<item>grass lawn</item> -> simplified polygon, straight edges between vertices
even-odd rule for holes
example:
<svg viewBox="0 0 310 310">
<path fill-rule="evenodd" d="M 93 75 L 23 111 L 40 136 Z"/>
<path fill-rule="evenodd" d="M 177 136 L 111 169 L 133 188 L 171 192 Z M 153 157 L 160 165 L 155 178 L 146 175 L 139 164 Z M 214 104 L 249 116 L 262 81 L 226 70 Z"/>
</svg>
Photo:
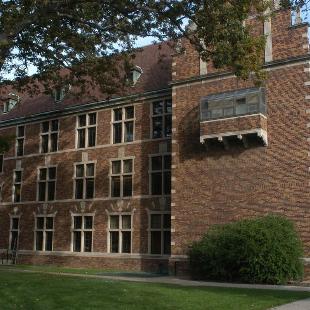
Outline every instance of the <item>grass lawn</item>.
<svg viewBox="0 0 310 310">
<path fill-rule="evenodd" d="M 309 298 L 310 294 L 305 292 L 295 292 L 273 291 L 242 289 L 203 288 L 193 287 L 186 287 L 167 285 L 110 281 L 100 279 L 78 278 L 67 276 L 50 275 L 41 273 L 25 273 L 10 271 L 0 268 L 0 309 L 45 309 L 110 309 L 137 310 L 144 309 L 153 310 L 157 309 L 163 310 L 167 309 L 176 310 L 197 310 L 201 309 L 208 310 L 249 310 L 268 309 L 274 306 L 305 298 Z"/>
</svg>

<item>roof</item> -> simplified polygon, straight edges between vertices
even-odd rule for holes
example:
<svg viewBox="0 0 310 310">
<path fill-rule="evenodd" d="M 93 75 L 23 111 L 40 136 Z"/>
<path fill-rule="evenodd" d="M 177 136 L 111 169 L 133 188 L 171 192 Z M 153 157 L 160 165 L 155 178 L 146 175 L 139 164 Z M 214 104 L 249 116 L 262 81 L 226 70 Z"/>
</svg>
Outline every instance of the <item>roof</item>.
<svg viewBox="0 0 310 310">
<path fill-rule="evenodd" d="M 167 89 L 171 80 L 171 67 L 173 50 L 167 41 L 163 43 L 155 44 L 146 46 L 139 49 L 133 62 L 137 66 L 141 68 L 143 73 L 137 82 L 133 87 L 129 87 L 124 94 L 111 96 L 113 98 L 122 97 Z M 61 102 L 55 103 L 54 98 L 51 96 L 43 93 L 32 97 L 27 93 L 17 93 L 21 99 L 18 105 L 9 112 L 0 115 L 0 122 L 21 118 L 29 117 L 43 113 L 64 110 L 70 107 L 83 105 L 94 102 L 93 97 L 76 98 L 75 96 L 67 96 Z M 101 93 L 98 89 L 94 89 L 96 101 L 103 101 L 107 99 L 107 95 Z"/>
</svg>

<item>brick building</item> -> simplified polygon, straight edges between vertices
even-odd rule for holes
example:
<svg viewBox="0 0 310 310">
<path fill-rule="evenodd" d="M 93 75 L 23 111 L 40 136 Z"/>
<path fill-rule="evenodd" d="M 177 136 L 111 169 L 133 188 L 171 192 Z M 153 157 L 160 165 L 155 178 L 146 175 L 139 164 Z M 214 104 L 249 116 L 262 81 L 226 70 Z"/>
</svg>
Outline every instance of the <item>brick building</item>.
<svg viewBox="0 0 310 310">
<path fill-rule="evenodd" d="M 169 265 L 179 273 L 186 265 L 186 253 L 191 242 L 199 238 L 211 225 L 271 213 L 283 214 L 294 220 L 304 243 L 306 263 L 310 258 L 309 167 L 309 90 L 310 58 L 308 46 L 308 26 L 297 18 L 292 25 L 290 10 L 277 10 L 270 20 L 264 22 L 249 18 L 257 33 L 264 33 L 267 38 L 264 67 L 269 76 L 262 87 L 257 87 L 250 81 L 241 81 L 229 72 L 215 70 L 211 63 L 205 64 L 186 40 L 180 41 L 185 50 L 175 52 L 166 43 L 146 47 L 137 55 L 132 76 L 133 84 L 125 94 L 108 98 L 98 92 L 95 103 L 86 97 L 78 99 L 70 95 L 70 89 L 57 90 L 52 96 L 42 94 L 32 98 L 25 94 L 9 94 L 0 117 L 0 134 L 15 136 L 15 142 L 9 151 L 0 156 L 0 180 L 1 192 L 0 215 L 0 249 L 18 248 L 18 262 L 38 264 L 50 264 L 140 270 L 164 270 Z"/>
</svg>

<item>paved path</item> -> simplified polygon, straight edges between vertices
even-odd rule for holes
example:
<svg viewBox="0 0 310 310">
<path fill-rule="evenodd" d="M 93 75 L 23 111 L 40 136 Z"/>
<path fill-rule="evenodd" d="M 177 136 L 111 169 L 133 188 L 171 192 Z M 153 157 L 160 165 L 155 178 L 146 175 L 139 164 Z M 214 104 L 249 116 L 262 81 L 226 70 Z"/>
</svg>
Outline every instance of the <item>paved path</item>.
<svg viewBox="0 0 310 310">
<path fill-rule="evenodd" d="M 269 309 L 272 310 L 310 310 L 310 299 L 307 299 L 299 301 L 284 305 L 275 308 Z"/>
</svg>

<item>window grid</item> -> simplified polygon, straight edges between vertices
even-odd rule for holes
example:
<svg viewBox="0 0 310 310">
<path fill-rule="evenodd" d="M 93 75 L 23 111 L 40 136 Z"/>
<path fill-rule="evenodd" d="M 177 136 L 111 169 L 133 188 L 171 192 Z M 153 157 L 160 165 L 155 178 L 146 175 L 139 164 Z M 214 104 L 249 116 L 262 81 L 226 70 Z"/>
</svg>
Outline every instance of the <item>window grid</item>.
<svg viewBox="0 0 310 310">
<path fill-rule="evenodd" d="M 97 122 L 97 114 L 98 113 L 94 112 L 93 113 L 89 113 L 80 115 L 77 116 L 76 121 L 76 148 L 87 148 L 96 146 L 96 142 Z"/>
<path fill-rule="evenodd" d="M 115 214 L 113 213 L 109 215 L 109 238 L 108 242 L 109 246 L 108 249 L 109 253 L 132 253 L 132 215 L 129 213 Z"/>
<path fill-rule="evenodd" d="M 25 126 L 17 126 L 16 133 L 16 156 L 23 156 L 24 154 L 24 149 L 25 131 Z"/>
<path fill-rule="evenodd" d="M 90 199 L 94 198 L 95 194 L 95 163 L 93 162 L 89 162 L 87 163 L 76 163 L 75 165 L 74 182 L 74 195 L 75 199 Z"/>
<path fill-rule="evenodd" d="M 155 139 L 160 138 L 171 137 L 172 127 L 172 103 L 171 99 L 167 99 L 165 100 L 157 101 L 152 103 L 151 118 L 152 119 L 151 126 L 151 138 Z"/>
<path fill-rule="evenodd" d="M 37 200 L 40 201 L 51 201 L 55 200 L 56 194 L 56 189 L 57 171 L 57 167 L 55 166 L 50 166 L 46 167 L 38 168 L 38 172 L 37 179 L 38 177 L 37 194 Z"/>
<path fill-rule="evenodd" d="M 134 141 L 135 123 L 135 107 L 133 106 L 128 106 L 124 107 L 115 109 L 112 110 L 112 142 L 113 144 L 122 143 L 126 143 Z"/>
<path fill-rule="evenodd" d="M 167 255 L 171 254 L 171 212 L 153 212 L 149 214 L 149 253 L 152 254 L 163 255 Z M 159 242 L 159 244 L 155 242 Z"/>
<path fill-rule="evenodd" d="M 77 215 L 77 214 L 72 216 L 72 225 L 71 229 L 72 233 L 72 251 L 75 252 L 92 252 L 93 248 L 93 243 L 94 221 L 94 214 L 89 214 Z"/>
<path fill-rule="evenodd" d="M 54 227 L 54 216 L 52 215 L 45 216 L 43 215 L 39 215 L 35 217 L 35 232 L 34 247 L 36 251 L 53 251 L 53 247 Z"/>
<path fill-rule="evenodd" d="M 22 170 L 14 170 L 13 175 L 13 202 L 16 203 L 21 202 L 21 196 L 22 178 Z"/>
<path fill-rule="evenodd" d="M 149 182 L 150 186 L 149 187 L 149 191 L 151 195 L 169 195 L 171 192 L 171 154 L 153 154 L 155 155 L 150 155 L 149 160 Z M 158 161 L 158 165 L 156 168 L 154 162 Z"/>
<path fill-rule="evenodd" d="M 110 197 L 131 197 L 133 194 L 133 165 L 134 163 L 132 158 L 127 158 L 125 159 L 111 160 L 110 177 Z M 118 166 L 118 169 L 114 168 Z"/>
<path fill-rule="evenodd" d="M 40 148 L 40 152 L 43 153 L 55 152 L 58 151 L 59 130 L 59 120 L 55 119 L 57 120 L 46 121 L 41 123 L 41 133 L 40 140 L 41 138 Z"/>
<path fill-rule="evenodd" d="M 20 231 L 19 227 L 20 223 L 20 218 L 15 216 L 12 216 L 10 219 L 10 234 L 9 238 L 10 246 L 10 250 L 14 250 L 13 251 L 18 249 L 19 235 Z"/>
</svg>

